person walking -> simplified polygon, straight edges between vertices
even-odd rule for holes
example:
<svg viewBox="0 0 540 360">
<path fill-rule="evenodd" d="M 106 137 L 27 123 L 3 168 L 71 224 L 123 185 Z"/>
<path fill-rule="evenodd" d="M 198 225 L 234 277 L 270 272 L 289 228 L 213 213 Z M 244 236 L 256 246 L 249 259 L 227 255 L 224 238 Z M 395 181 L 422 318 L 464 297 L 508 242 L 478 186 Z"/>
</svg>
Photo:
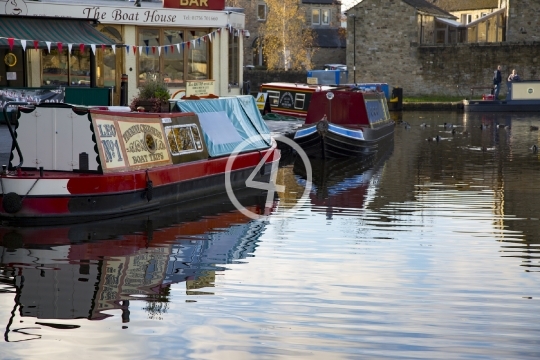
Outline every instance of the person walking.
<svg viewBox="0 0 540 360">
<path fill-rule="evenodd" d="M 494 99 L 497 100 L 499 95 L 502 80 L 501 69 L 501 65 L 498 65 L 496 71 L 495 69 L 493 78 L 494 92 Z"/>
</svg>

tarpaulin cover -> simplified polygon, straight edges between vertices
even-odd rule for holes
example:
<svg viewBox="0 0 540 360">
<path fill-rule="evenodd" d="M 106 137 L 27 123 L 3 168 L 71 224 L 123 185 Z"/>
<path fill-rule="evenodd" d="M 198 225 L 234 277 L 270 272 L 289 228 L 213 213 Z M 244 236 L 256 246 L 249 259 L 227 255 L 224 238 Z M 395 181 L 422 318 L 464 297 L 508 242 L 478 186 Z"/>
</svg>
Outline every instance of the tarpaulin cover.
<svg viewBox="0 0 540 360">
<path fill-rule="evenodd" d="M 270 131 L 262 118 L 256 105 L 255 98 L 249 95 L 243 96 L 227 97 L 216 99 L 184 100 L 178 100 L 177 105 L 182 112 L 193 112 L 198 114 L 204 136 L 210 156 L 215 157 L 231 154 L 240 143 L 244 145 L 239 149 L 241 152 L 268 148 L 271 144 L 271 140 Z"/>
</svg>

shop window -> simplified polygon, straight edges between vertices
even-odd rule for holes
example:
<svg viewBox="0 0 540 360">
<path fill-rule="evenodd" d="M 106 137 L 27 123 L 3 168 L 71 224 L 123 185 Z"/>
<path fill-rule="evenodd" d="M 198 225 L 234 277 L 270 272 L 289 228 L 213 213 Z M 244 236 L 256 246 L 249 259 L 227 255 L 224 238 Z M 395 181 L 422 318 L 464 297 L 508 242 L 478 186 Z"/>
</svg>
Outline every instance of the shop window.
<svg viewBox="0 0 540 360">
<path fill-rule="evenodd" d="M 239 85 L 239 68 L 240 70 L 239 61 L 240 54 L 239 43 L 239 37 L 237 32 L 235 31 L 234 35 L 229 33 L 229 45 L 228 49 L 229 57 L 228 68 L 229 84 L 237 86 Z"/>
<path fill-rule="evenodd" d="M 261 21 L 265 21 L 266 19 L 267 9 L 266 4 L 258 4 L 258 20 Z"/>
<path fill-rule="evenodd" d="M 197 80 L 208 79 L 209 74 L 208 57 L 208 53 L 206 43 L 200 38 L 208 33 L 207 32 L 201 31 L 188 31 L 188 41 L 195 40 L 196 45 L 190 47 L 190 48 L 187 52 L 187 80 Z"/>
<path fill-rule="evenodd" d="M 183 87 L 186 80 L 197 80 L 209 78 L 209 54 L 207 41 L 203 41 L 202 37 L 208 34 L 209 30 L 201 31 L 178 29 L 163 29 L 139 28 L 138 35 L 138 45 L 143 47 L 138 49 L 138 61 L 139 65 L 138 70 L 139 86 L 145 81 L 150 78 L 154 79 L 159 76 L 171 87 Z M 176 44 L 180 44 L 180 50 L 179 52 Z M 161 45 L 161 53 L 157 49 Z M 194 41 L 188 46 L 189 41 Z"/>
<path fill-rule="evenodd" d="M 62 85 L 64 86 L 68 85 L 68 65 L 67 50 L 60 52 L 56 49 L 52 49 L 50 52 L 42 51 L 42 79 L 43 85 L 58 86 Z"/>
</svg>

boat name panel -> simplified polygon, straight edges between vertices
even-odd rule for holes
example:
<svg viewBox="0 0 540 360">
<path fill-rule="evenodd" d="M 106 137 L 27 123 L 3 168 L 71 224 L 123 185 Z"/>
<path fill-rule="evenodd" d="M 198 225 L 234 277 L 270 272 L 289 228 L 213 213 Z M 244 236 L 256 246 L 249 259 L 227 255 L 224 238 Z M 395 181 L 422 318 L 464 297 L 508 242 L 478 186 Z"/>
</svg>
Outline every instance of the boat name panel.
<svg viewBox="0 0 540 360">
<path fill-rule="evenodd" d="M 201 138 L 201 132 L 196 124 L 187 124 L 183 125 L 166 126 L 165 131 L 172 155 L 180 155 L 203 151 L 203 146 Z"/>
<path fill-rule="evenodd" d="M 100 114 L 96 116 L 92 119 L 96 135 L 96 141 L 98 148 L 102 167 L 104 172 L 113 172 L 134 170 L 142 168 L 149 168 L 162 165 L 171 164 L 171 158 L 166 144 L 161 118 L 139 118 L 135 117 L 125 118 Z"/>
</svg>

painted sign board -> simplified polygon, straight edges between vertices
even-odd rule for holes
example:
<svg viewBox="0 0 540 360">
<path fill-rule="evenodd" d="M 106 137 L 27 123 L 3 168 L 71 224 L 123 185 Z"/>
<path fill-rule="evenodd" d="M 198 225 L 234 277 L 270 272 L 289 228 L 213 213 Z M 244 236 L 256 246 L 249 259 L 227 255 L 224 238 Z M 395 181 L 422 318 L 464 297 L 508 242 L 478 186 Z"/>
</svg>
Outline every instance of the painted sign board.
<svg viewBox="0 0 540 360">
<path fill-rule="evenodd" d="M 214 83 L 216 82 L 213 80 L 206 80 L 194 81 L 190 80 L 186 82 L 186 96 L 188 97 L 192 95 L 199 96 L 206 96 L 211 94 L 215 94 Z"/>
<path fill-rule="evenodd" d="M 262 111 L 264 108 L 266 102 L 267 96 L 268 98 L 268 93 L 261 93 L 259 92 L 256 98 L 256 104 L 258 109 Z"/>
<path fill-rule="evenodd" d="M 100 115 L 93 118 L 93 123 L 96 136 L 102 168 L 105 173 L 110 172 L 126 171 L 152 167 L 171 163 L 171 159 L 169 153 L 161 122 L 159 118 L 134 118 L 127 120 L 117 120 L 114 116 Z"/>
<path fill-rule="evenodd" d="M 316 77 L 307 77 L 307 84 L 312 85 L 317 85 L 318 83 L 318 78 Z"/>
<path fill-rule="evenodd" d="M 192 9 L 215 10 L 225 10 L 225 0 L 163 0 L 163 8 L 188 9 Z"/>
<path fill-rule="evenodd" d="M 74 4 L 67 0 L 63 3 L 59 3 L 18 0 L 10 0 L 4 7 L 4 2 L 0 1 L 0 14 L 13 15 L 89 19 L 95 19 L 104 24 L 124 24 L 162 26 L 222 27 L 229 24 L 235 28 L 240 29 L 244 28 L 245 14 L 234 13 L 230 15 L 223 11 L 208 11 L 208 8 L 198 8 L 190 7 L 185 9 L 156 7 L 151 3 L 145 3 L 145 7 L 136 7 L 129 3 L 130 6 L 90 5 Z M 18 6 L 10 6 L 14 2 Z M 210 5 L 212 0 L 207 0 Z M 162 4 L 154 4 L 160 6 Z"/>
</svg>

